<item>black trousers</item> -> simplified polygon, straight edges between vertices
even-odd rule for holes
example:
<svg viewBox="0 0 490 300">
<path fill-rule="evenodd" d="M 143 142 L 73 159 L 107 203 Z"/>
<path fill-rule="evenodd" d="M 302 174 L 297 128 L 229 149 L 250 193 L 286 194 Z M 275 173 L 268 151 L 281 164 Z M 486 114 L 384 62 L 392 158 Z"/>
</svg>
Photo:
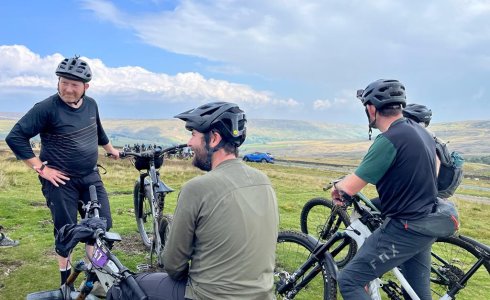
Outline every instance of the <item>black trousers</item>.
<svg viewBox="0 0 490 300">
<path fill-rule="evenodd" d="M 59 187 L 54 186 L 51 182 L 39 176 L 42 187 L 42 192 L 46 200 L 47 205 L 51 211 L 52 219 L 54 223 L 54 233 L 55 237 L 60 228 L 67 224 L 76 224 L 81 202 L 85 204 L 90 200 L 89 186 L 93 184 L 96 188 L 98 200 L 100 204 L 99 215 L 107 220 L 107 231 L 112 227 L 112 221 L 110 208 L 107 194 L 98 171 L 95 171 L 83 177 L 72 177 L 67 181 L 65 185 L 60 184 Z"/>
<path fill-rule="evenodd" d="M 185 290 L 187 283 L 187 279 L 177 281 L 170 278 L 167 273 L 142 273 L 134 276 L 135 280 L 148 297 L 149 300 L 185 300 Z M 119 285 L 112 286 L 107 293 L 106 299 L 111 300 L 131 300 L 135 299 L 132 291 L 124 281 Z"/>
</svg>

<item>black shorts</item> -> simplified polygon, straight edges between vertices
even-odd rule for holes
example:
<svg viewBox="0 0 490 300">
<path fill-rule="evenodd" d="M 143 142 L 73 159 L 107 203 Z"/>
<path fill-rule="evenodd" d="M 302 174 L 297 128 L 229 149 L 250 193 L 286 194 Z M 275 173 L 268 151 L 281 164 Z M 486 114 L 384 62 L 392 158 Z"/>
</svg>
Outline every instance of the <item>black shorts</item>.
<svg viewBox="0 0 490 300">
<path fill-rule="evenodd" d="M 77 214 L 81 207 L 81 203 L 86 204 L 90 199 L 89 186 L 93 184 L 96 188 L 98 201 L 100 202 L 99 217 L 107 219 L 107 231 L 112 227 L 112 221 L 110 208 L 107 193 L 102 182 L 100 175 L 96 170 L 94 172 L 83 177 L 71 177 L 70 180 L 65 181 L 65 185 L 61 184 L 57 187 L 47 180 L 43 178 L 39 177 L 42 185 L 42 192 L 46 200 L 47 205 L 51 211 L 52 219 L 54 223 L 54 233 L 55 237 L 60 228 L 67 224 L 77 224 Z"/>
</svg>

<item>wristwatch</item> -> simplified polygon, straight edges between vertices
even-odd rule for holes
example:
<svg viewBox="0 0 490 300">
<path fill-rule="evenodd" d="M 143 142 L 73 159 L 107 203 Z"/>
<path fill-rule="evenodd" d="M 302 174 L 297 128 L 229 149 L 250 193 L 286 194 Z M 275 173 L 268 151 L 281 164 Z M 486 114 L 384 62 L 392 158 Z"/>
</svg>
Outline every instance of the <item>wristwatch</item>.
<svg viewBox="0 0 490 300">
<path fill-rule="evenodd" d="M 46 167 L 47 163 L 48 162 L 42 162 L 41 166 L 40 167 L 34 166 L 33 167 L 33 168 L 37 173 L 42 174 L 45 167 Z"/>
</svg>

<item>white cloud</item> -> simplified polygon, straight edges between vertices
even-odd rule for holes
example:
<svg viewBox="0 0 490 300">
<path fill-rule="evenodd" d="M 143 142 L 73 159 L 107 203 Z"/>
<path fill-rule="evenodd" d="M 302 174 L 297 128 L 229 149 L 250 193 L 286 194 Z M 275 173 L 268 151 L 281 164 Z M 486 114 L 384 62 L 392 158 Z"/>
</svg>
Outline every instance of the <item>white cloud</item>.
<svg viewBox="0 0 490 300">
<path fill-rule="evenodd" d="M 377 74 L 426 71 L 428 65 L 441 72 L 453 71 L 455 65 L 463 67 L 476 55 L 483 55 L 490 46 L 490 5 L 487 0 L 475 1 L 441 0 L 429 1 L 361 1 L 357 0 L 335 1 L 316 0 L 309 1 L 293 0 L 284 2 L 280 0 L 261 1 L 257 0 L 241 1 L 218 0 L 210 1 L 182 0 L 175 9 L 171 10 L 133 14 L 117 9 L 117 2 L 85 0 L 85 8 L 115 24 L 125 23 L 146 43 L 176 53 L 195 56 L 232 65 L 231 70 L 240 69 L 244 72 L 317 83 L 326 82 L 344 89 L 343 84 L 365 79 Z M 416 62 L 405 61 L 407 57 L 415 58 Z"/>
<path fill-rule="evenodd" d="M 332 108 L 341 109 L 346 107 L 347 106 L 352 107 L 352 100 L 347 98 L 335 98 L 332 100 L 325 99 L 325 100 L 318 99 L 313 102 L 313 109 L 318 110 L 328 110 Z"/>
<path fill-rule="evenodd" d="M 211 101 L 230 101 L 238 103 L 260 105 L 273 105 L 291 107 L 298 106 L 298 102 L 293 99 L 275 99 L 271 93 L 264 91 L 257 91 L 246 85 L 228 82 L 223 80 L 207 79 L 197 73 L 180 73 L 174 76 L 160 73 L 153 73 L 140 67 L 130 66 L 112 68 L 108 67 L 99 59 L 84 58 L 90 65 L 95 78 L 90 83 L 90 90 L 91 94 L 118 97 L 127 101 L 140 101 L 141 98 L 150 99 L 157 102 L 180 102 L 190 100 L 202 102 Z M 41 57 L 24 46 L 16 45 L 12 46 L 0 46 L 0 86 L 11 89 L 16 87 L 21 88 L 31 87 L 36 88 L 55 88 L 57 79 L 54 73 L 57 65 L 63 59 L 62 55 L 57 53 L 46 57 Z"/>
<path fill-rule="evenodd" d="M 332 106 L 332 102 L 329 100 L 323 100 L 317 99 L 319 100 L 315 100 L 313 104 L 313 108 L 316 110 L 325 110 L 331 107 Z"/>
</svg>

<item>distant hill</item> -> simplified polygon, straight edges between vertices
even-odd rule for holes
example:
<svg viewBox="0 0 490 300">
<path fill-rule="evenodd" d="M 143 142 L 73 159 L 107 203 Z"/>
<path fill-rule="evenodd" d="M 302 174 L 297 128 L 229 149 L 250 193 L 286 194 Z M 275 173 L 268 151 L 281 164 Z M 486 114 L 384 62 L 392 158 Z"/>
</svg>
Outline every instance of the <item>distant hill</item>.
<svg viewBox="0 0 490 300">
<path fill-rule="evenodd" d="M 240 148 L 242 153 L 253 151 L 267 151 L 281 157 L 319 157 L 338 156 L 355 157 L 360 158 L 367 150 L 373 141 L 368 141 L 367 125 L 327 124 L 329 123 L 291 120 L 275 120 L 253 119 L 248 122 L 247 142 Z M 190 136 L 189 132 L 185 130 L 182 121 L 173 119 L 169 120 L 103 119 L 103 125 L 113 144 L 119 146 L 138 143 L 168 145 L 187 142 Z M 466 121 L 460 122 L 431 124 L 430 129 L 440 138 L 450 143 L 450 149 L 459 151 L 468 156 L 490 156 L 490 121 Z M 21 114 L 5 113 L 0 113 L 0 141 L 4 139 Z"/>
<path fill-rule="evenodd" d="M 0 120 L 16 120 L 20 118 L 23 114 L 22 113 L 10 112 L 0 112 Z"/>
</svg>

